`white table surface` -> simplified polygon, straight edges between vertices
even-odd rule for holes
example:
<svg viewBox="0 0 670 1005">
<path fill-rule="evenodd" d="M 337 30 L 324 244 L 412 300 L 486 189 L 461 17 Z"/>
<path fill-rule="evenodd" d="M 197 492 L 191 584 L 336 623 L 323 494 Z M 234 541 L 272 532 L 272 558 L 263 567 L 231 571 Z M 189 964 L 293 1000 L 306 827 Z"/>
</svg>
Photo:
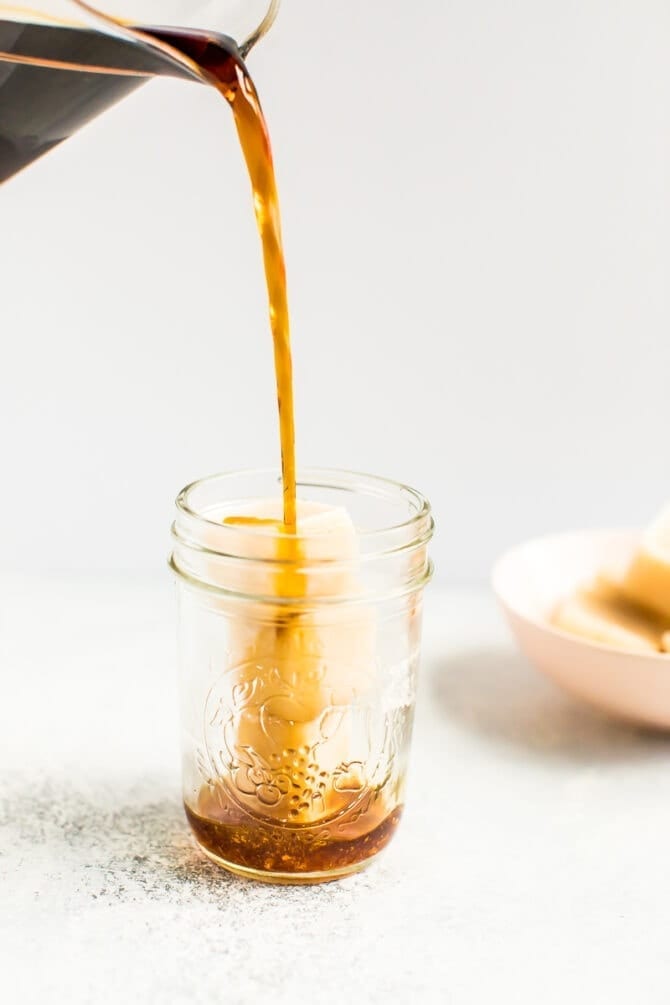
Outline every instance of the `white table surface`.
<svg viewBox="0 0 670 1005">
<path fill-rule="evenodd" d="M 610 723 L 571 701 L 533 673 L 516 653 L 487 594 L 430 592 L 425 627 L 425 656 L 406 814 L 395 841 L 381 862 L 359 876 L 317 888 L 271 888 L 231 878 L 198 856 L 191 846 L 179 799 L 172 595 L 168 583 L 5 579 L 0 580 L 0 752 L 0 956 L 2 985 L 12 1003 L 255 1003 L 337 1002 L 360 1003 L 664 1003 L 670 1002 L 670 739 Z"/>
</svg>

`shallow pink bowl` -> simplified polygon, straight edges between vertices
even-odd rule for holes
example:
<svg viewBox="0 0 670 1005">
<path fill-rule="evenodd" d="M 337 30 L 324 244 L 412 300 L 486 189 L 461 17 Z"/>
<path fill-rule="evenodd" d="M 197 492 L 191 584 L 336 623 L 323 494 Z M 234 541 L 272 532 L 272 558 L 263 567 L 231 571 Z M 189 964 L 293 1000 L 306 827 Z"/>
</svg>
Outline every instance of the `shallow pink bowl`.
<svg viewBox="0 0 670 1005">
<path fill-rule="evenodd" d="M 520 648 L 534 666 L 576 696 L 611 714 L 651 726 L 670 729 L 670 655 L 630 653 L 581 639 L 552 626 L 548 621 L 558 601 L 606 567 L 617 566 L 631 556 L 639 538 L 639 532 L 606 530 L 561 534 L 531 540 L 507 552 L 497 563 L 493 572 L 493 587 Z"/>
</svg>

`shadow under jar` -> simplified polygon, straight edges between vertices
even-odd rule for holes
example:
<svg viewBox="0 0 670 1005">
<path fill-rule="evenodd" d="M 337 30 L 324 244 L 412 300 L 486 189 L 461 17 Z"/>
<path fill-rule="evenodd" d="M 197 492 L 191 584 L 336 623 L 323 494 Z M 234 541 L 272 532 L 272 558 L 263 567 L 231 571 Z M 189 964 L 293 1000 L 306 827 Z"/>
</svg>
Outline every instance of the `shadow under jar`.
<svg viewBox="0 0 670 1005">
<path fill-rule="evenodd" d="M 277 883 L 313 883 L 335 879 L 364 868 L 391 840 L 401 817 L 420 651 L 422 594 L 433 570 L 426 551 L 434 526 L 428 502 L 416 491 L 380 478 L 335 471 L 307 470 L 298 477 L 298 532 L 286 533 L 281 524 L 281 479 L 272 471 L 243 472 L 216 476 L 191 484 L 178 496 L 171 562 L 178 584 L 184 799 L 186 814 L 199 847 L 216 863 L 242 876 Z"/>
</svg>

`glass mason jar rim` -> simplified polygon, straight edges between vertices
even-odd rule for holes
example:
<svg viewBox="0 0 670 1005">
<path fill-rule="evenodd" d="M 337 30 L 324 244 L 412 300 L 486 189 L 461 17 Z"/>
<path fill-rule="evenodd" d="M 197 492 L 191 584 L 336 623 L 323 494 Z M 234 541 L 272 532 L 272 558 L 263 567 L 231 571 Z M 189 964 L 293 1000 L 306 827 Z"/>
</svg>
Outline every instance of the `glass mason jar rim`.
<svg viewBox="0 0 670 1005">
<path fill-rule="evenodd" d="M 431 507 L 425 496 L 406 484 L 382 477 L 344 469 L 316 468 L 307 468 L 298 471 L 297 488 L 328 488 L 356 492 L 357 484 L 361 487 L 366 483 L 370 486 L 378 486 L 380 490 L 374 493 L 377 497 L 389 497 L 399 494 L 416 505 L 416 511 L 408 519 L 390 525 L 369 530 L 356 529 L 357 537 L 366 539 L 407 529 L 430 517 L 432 527 Z M 176 500 L 177 509 L 190 518 L 200 520 L 220 529 L 222 525 L 189 506 L 189 496 L 202 487 L 221 481 L 229 482 L 246 477 L 276 476 L 279 485 L 282 479 L 275 468 L 258 468 L 254 469 L 237 469 L 220 473 L 195 480 L 182 489 Z M 275 536 L 275 531 L 267 526 L 245 526 L 244 534 L 253 537 L 266 537 Z M 295 538 L 303 540 L 308 534 L 297 531 L 291 534 L 284 532 L 282 536 L 287 539 Z M 231 536 L 235 530 L 231 527 Z"/>
<path fill-rule="evenodd" d="M 353 506 L 384 504 L 397 510 L 399 504 L 405 511 L 401 520 L 397 511 L 393 519 L 379 521 L 377 526 L 359 528 L 352 517 L 359 548 L 355 558 L 320 557 L 323 530 L 281 534 L 282 540 L 299 544 L 297 552 L 277 553 L 271 542 L 277 538 L 277 527 L 245 525 L 242 534 L 239 524 L 225 525 L 223 510 L 234 516 L 236 504 L 243 506 L 271 495 L 281 498 L 281 477 L 275 468 L 231 471 L 199 479 L 186 486 L 176 498 L 177 517 L 172 526 L 174 549 L 169 562 L 174 573 L 188 585 L 231 598 L 292 605 L 302 602 L 326 607 L 347 603 L 357 603 L 375 596 L 403 596 L 419 590 L 431 579 L 433 568 L 425 550 L 433 534 L 434 524 L 428 500 L 417 490 L 386 478 L 337 469 L 308 468 L 298 471 L 298 500 L 312 501 L 308 489 L 350 495 Z M 238 589 L 243 569 L 290 570 L 300 575 L 331 575 L 341 569 L 351 571 L 355 565 L 365 576 L 368 587 L 355 595 L 310 597 L 261 595 Z M 299 546 L 314 542 L 312 555 L 304 553 Z M 331 505 L 347 510 L 345 499 Z M 235 485 L 240 485 L 240 494 L 236 496 Z M 237 589 L 225 581 L 237 582 Z"/>
</svg>

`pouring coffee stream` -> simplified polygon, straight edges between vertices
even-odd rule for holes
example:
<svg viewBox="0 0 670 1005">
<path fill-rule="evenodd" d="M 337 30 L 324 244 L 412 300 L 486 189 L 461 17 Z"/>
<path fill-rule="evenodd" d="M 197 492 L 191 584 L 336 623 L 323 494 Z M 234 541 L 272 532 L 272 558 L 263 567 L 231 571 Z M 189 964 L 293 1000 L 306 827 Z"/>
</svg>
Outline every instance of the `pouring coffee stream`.
<svg viewBox="0 0 670 1005">
<path fill-rule="evenodd" d="M 256 89 L 242 58 L 273 21 L 278 3 L 274 0 L 261 23 L 240 48 L 228 35 L 202 30 L 156 27 L 123 23 L 102 17 L 102 23 L 118 29 L 118 34 L 61 22 L 2 16 L 9 9 L 0 4 L 0 183 L 6 180 L 70 136 L 89 121 L 154 76 L 171 76 L 210 83 L 218 89 L 231 107 L 254 195 L 254 208 L 262 245 L 274 350 L 279 411 L 283 485 L 283 525 L 290 535 L 296 531 L 296 472 L 292 366 L 289 319 L 279 205 L 269 134 Z M 97 10 L 86 4 L 76 4 L 97 18 Z"/>
</svg>

